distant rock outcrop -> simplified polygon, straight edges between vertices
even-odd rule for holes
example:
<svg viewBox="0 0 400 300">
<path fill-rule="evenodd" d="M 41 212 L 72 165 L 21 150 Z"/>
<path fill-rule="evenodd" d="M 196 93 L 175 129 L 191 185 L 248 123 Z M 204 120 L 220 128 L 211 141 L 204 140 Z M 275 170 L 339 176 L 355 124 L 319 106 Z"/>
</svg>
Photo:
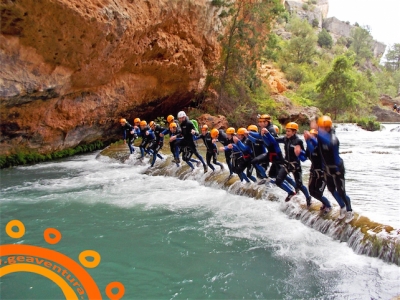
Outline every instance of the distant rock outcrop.
<svg viewBox="0 0 400 300">
<path fill-rule="evenodd" d="M 348 38 L 349 37 L 354 26 L 349 24 L 334 17 L 327 18 L 329 7 L 329 0 L 314 0 L 315 4 L 310 3 L 310 1 L 302 0 L 284 0 L 283 3 L 286 9 L 289 13 L 294 14 L 301 18 L 306 20 L 312 25 L 317 19 L 319 28 L 325 28 L 333 37 L 336 41 L 341 36 Z M 372 49 L 374 57 L 380 58 L 384 53 L 387 45 L 375 40 L 373 42 Z M 291 37 L 281 30 L 276 30 L 276 33 L 286 39 Z"/>
<path fill-rule="evenodd" d="M 324 28 L 333 35 L 335 39 L 336 39 L 341 36 L 345 37 L 347 38 L 351 36 L 351 32 L 354 27 L 355 29 L 355 26 L 351 25 L 346 22 L 340 20 L 335 17 L 331 17 L 323 20 L 323 28 Z M 380 58 L 384 53 L 386 48 L 386 45 L 382 43 L 375 40 L 373 42 L 372 49 L 374 57 Z"/>
<path fill-rule="evenodd" d="M 284 96 L 280 95 L 276 95 L 272 97 L 280 106 L 284 108 L 282 113 L 278 116 L 278 120 L 280 124 L 285 124 L 289 122 L 295 122 L 299 124 L 308 124 L 314 117 L 322 115 L 321 111 L 315 107 L 302 107 L 293 105 L 290 99 Z"/>
<path fill-rule="evenodd" d="M 378 105 L 373 107 L 372 112 L 377 118 L 377 121 L 382 122 L 400 122 L 400 114 L 392 110 L 395 103 L 398 107 L 400 104 L 400 98 L 396 98 L 394 99 L 391 97 L 387 95 L 382 95 L 379 100 L 381 105 L 379 107 Z"/>
<path fill-rule="evenodd" d="M 285 9 L 292 14 L 297 14 L 300 18 L 308 20 L 309 24 L 316 20 L 318 21 L 318 26 L 321 27 L 322 25 L 323 19 L 325 19 L 328 13 L 329 7 L 328 0 L 319 0 L 315 1 L 315 4 L 309 4 L 309 1 L 297 0 L 285 0 L 284 3 Z"/>
</svg>

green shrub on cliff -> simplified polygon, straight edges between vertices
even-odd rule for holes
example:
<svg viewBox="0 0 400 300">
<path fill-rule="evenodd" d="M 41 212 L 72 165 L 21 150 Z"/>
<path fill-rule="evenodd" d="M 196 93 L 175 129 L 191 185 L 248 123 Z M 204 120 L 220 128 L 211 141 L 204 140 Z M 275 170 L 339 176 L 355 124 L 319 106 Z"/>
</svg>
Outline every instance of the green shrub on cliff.
<svg viewBox="0 0 400 300">
<path fill-rule="evenodd" d="M 213 112 L 227 116 L 228 120 L 234 124 L 251 115 L 258 109 L 260 96 L 263 92 L 262 82 L 258 74 L 258 65 L 264 55 L 271 59 L 276 58 L 278 40 L 276 36 L 272 36 L 270 40 L 267 37 L 273 20 L 284 10 L 279 0 L 263 0 L 254 2 L 248 1 L 214 1 L 213 4 L 222 7 L 229 14 L 229 18 L 220 19 L 226 26 L 226 34 L 221 35 L 219 39 L 222 47 L 221 57 L 220 61 L 213 69 L 209 70 L 206 83 L 206 89 L 212 89 L 218 92 L 218 97 L 213 107 L 208 103 L 208 112 Z M 265 50 L 268 49 L 267 43 L 270 47 L 268 52 Z"/>
</svg>

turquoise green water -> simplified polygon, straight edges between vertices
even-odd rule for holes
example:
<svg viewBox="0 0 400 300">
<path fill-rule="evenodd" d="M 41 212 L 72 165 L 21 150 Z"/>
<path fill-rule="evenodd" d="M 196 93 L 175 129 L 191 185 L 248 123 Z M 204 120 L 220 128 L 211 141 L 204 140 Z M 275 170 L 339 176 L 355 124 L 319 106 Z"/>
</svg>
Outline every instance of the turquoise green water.
<svg viewBox="0 0 400 300">
<path fill-rule="evenodd" d="M 88 249 L 96 249 L 101 255 L 101 264 L 90 272 L 100 288 L 112 281 L 121 281 L 126 288 L 125 298 L 148 299 L 182 298 L 280 298 L 291 293 L 295 298 L 309 294 L 314 296 L 325 293 L 317 291 L 328 278 L 319 278 L 312 275 L 315 268 L 312 264 L 303 266 L 305 274 L 303 279 L 309 282 L 308 291 L 299 291 L 293 290 L 287 279 L 296 282 L 296 278 L 291 274 L 297 270 L 290 262 L 274 258 L 274 246 L 261 246 L 255 241 L 234 237 L 221 239 L 221 232 L 211 232 L 205 228 L 211 213 L 192 210 L 185 211 L 180 214 L 164 209 L 144 210 L 142 204 L 128 209 L 110 206 L 104 203 L 99 203 L 88 205 L 76 202 L 64 203 L 41 202 L 32 204 L 24 204 L 10 203 L 2 207 L 1 227 L 5 228 L 5 222 L 11 219 L 23 220 L 27 230 L 22 243 L 41 246 L 56 250 L 76 259 L 81 251 Z M 59 298 L 61 294 L 56 285 L 38 275 L 16 274 L 5 276 L 1 284 L 2 298 L 27 299 Z M 63 235 L 62 241 L 52 247 L 44 242 L 42 234 L 47 227 L 58 228 Z M 2 243 L 13 243 L 12 239 L 2 234 Z"/>
<path fill-rule="evenodd" d="M 348 246 L 307 227 L 297 220 L 290 219 L 282 212 L 280 203 L 233 195 L 222 190 L 202 185 L 203 175 L 200 169 L 195 180 L 179 180 L 173 177 L 148 176 L 141 173 L 148 167 L 128 163 L 123 164 L 105 159 L 96 159 L 95 153 L 60 161 L 1 171 L 0 232 L 1 244 L 18 243 L 45 247 L 62 253 L 77 261 L 80 252 L 90 249 L 100 253 L 101 261 L 97 268 L 87 269 L 105 298 L 105 288 L 111 281 L 120 281 L 125 287 L 125 299 L 372 299 L 389 299 L 400 294 L 400 268 L 372 258 L 355 254 Z M 39 275 L 19 272 L 0 277 L 0 299 L 62 299 L 63 295 L 59 287 L 49 280 Z M 16 218 L 25 224 L 26 232 L 22 238 L 12 239 L 4 231 L 6 224 Z M 43 231 L 50 227 L 57 228 L 62 234 L 62 240 L 53 246 L 43 240 Z"/>
</svg>

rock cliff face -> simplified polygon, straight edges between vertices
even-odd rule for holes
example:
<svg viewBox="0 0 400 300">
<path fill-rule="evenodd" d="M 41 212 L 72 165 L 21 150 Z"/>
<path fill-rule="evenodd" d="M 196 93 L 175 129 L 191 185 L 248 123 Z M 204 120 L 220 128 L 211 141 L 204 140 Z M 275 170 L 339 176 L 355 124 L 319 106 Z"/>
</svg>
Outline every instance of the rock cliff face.
<svg viewBox="0 0 400 300">
<path fill-rule="evenodd" d="M 347 38 L 351 36 L 351 32 L 354 27 L 354 26 L 347 23 L 343 21 L 341 21 L 334 17 L 330 17 L 332 18 L 328 18 L 323 21 L 323 27 L 333 35 L 336 40 L 338 36 L 339 37 L 342 36 L 347 37 Z M 382 43 L 375 40 L 374 40 L 372 45 L 371 45 L 374 56 L 379 58 L 384 54 L 386 47 L 386 45 Z"/>
<path fill-rule="evenodd" d="M 118 134 L 117 118 L 126 117 L 131 123 L 137 115 L 153 118 L 177 111 L 190 102 L 193 96 L 204 86 L 207 68 L 216 62 L 220 50 L 216 39 L 223 26 L 217 17 L 218 9 L 205 0 L 148 0 L 144 1 L 124 0 L 5 0 L 1 2 L 0 66 L 1 143 L 0 154 L 6 154 L 18 148 L 36 149 L 40 152 L 49 152 L 99 140 L 107 140 Z"/>
<path fill-rule="evenodd" d="M 292 14 L 296 14 L 302 19 L 306 19 L 310 23 L 312 23 L 314 19 L 318 20 L 319 27 L 321 27 L 324 20 L 328 14 L 329 6 L 328 0 L 316 0 L 314 4 L 307 4 L 310 2 L 307 0 L 286 0 L 284 3 L 286 10 Z"/>
</svg>

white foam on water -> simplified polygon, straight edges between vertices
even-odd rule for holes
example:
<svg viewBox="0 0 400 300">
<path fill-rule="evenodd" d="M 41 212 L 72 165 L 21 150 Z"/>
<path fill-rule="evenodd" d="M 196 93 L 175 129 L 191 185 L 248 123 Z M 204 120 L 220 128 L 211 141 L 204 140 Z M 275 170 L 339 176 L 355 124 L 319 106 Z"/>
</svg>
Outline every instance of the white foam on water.
<svg viewBox="0 0 400 300">
<path fill-rule="evenodd" d="M 180 180 L 174 177 L 148 176 L 141 173 L 147 169 L 148 165 L 137 165 L 136 159 L 130 159 L 124 164 L 103 158 L 99 160 L 93 156 L 87 155 L 76 157 L 70 160 L 16 168 L 24 172 L 38 172 L 38 177 L 25 182 L 15 184 L 2 189 L 2 203 L 9 201 L 26 201 L 30 202 L 51 201 L 61 202 L 76 201 L 91 204 L 100 202 L 128 209 L 139 205 L 143 210 L 164 209 L 179 215 L 190 214 L 209 214 L 209 217 L 200 222 L 205 233 L 213 232 L 228 246 L 234 238 L 252 241 L 251 250 L 255 248 L 272 248 L 277 258 L 289 261 L 295 265 L 299 275 L 291 278 L 287 284 L 296 284 L 296 280 L 301 280 L 302 265 L 314 264 L 321 274 L 334 274 L 335 280 L 331 283 L 332 295 L 356 299 L 376 298 L 387 299 L 400 294 L 400 267 L 388 264 L 378 259 L 355 254 L 348 246 L 304 225 L 298 220 L 290 219 L 281 210 L 284 203 L 259 200 L 231 194 L 224 190 L 203 186 L 205 176 L 200 168 L 187 176 L 194 179 Z M 66 170 L 74 175 L 56 175 L 52 178 L 40 178 L 40 174 L 54 172 L 54 170 Z M 354 209 L 358 211 L 363 204 L 357 200 L 354 187 L 348 190 L 353 202 Z M 273 191 L 279 194 L 282 202 L 283 194 L 277 189 Z M 218 274 L 215 280 L 228 274 Z M 37 196 L 27 198 L 26 193 Z"/>
</svg>

